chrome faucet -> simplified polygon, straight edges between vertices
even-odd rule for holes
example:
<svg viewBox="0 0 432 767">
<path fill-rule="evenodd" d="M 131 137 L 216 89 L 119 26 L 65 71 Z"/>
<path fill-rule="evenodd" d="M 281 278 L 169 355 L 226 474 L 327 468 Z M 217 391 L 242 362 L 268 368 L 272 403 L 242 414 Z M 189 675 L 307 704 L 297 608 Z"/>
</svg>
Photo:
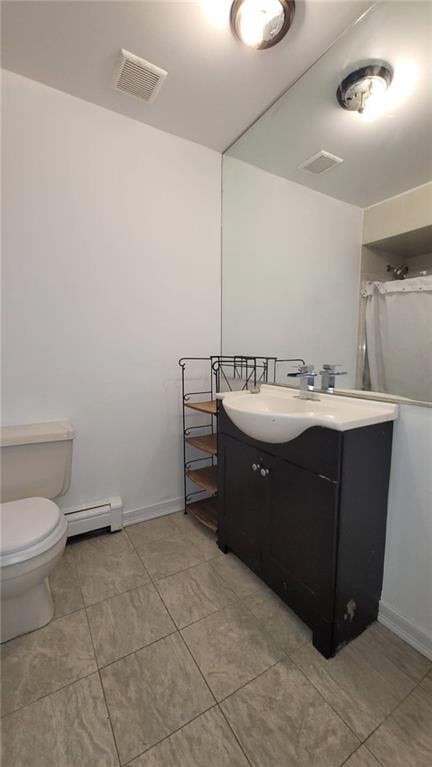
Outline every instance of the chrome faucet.
<svg viewBox="0 0 432 767">
<path fill-rule="evenodd" d="M 257 383 L 249 385 L 247 386 L 249 393 L 254 394 L 259 394 L 261 389 L 261 385 L 258 381 Z"/>
<path fill-rule="evenodd" d="M 300 380 L 299 394 L 299 398 L 305 400 L 317 400 L 318 396 L 314 391 L 315 379 L 317 374 L 314 370 L 314 365 L 300 365 L 297 374 Z"/>
<path fill-rule="evenodd" d="M 335 391 L 335 382 L 336 376 L 341 375 L 346 375 L 346 371 L 338 371 L 337 369 L 341 365 L 328 363 L 324 363 L 321 371 L 320 369 L 321 381 L 321 388 L 323 392 L 332 393 Z"/>
</svg>

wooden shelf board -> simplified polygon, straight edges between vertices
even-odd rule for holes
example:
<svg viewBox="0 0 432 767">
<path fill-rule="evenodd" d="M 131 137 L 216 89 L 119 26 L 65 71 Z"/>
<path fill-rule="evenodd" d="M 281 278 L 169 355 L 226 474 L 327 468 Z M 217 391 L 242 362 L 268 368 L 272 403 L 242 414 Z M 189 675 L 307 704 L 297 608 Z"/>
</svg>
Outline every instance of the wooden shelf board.
<svg viewBox="0 0 432 767">
<path fill-rule="evenodd" d="M 217 400 L 209 400 L 211 401 L 192 402 L 188 401 L 184 403 L 186 407 L 206 413 L 214 415 L 218 414 L 217 413 Z"/>
<path fill-rule="evenodd" d="M 186 505 L 187 511 L 191 513 L 194 517 L 211 530 L 215 532 L 217 531 L 218 524 L 217 519 L 218 519 L 217 506 L 217 498 L 213 497 L 213 498 L 204 499 Z"/>
<path fill-rule="evenodd" d="M 186 437 L 186 442 L 196 448 L 211 455 L 216 455 L 217 451 L 217 434 L 207 434 L 209 435 L 190 436 Z"/>
<path fill-rule="evenodd" d="M 188 469 L 186 472 L 187 476 L 197 485 L 203 489 L 211 493 L 217 492 L 217 466 L 207 466 L 199 469 Z"/>
</svg>

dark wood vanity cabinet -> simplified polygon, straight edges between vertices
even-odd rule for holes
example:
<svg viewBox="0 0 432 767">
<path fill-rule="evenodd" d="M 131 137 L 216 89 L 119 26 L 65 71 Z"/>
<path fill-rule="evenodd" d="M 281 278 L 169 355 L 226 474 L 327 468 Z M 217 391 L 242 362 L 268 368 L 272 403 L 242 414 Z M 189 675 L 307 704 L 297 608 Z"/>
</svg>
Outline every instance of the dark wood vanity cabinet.
<svg viewBox="0 0 432 767">
<path fill-rule="evenodd" d="M 223 552 L 232 551 L 271 587 L 313 630 L 313 643 L 325 657 L 331 657 L 342 645 L 362 632 L 377 616 L 382 585 L 388 489 L 391 456 L 392 422 L 341 432 L 314 426 L 289 443 L 271 445 L 257 442 L 239 431 L 230 420 L 220 404 L 219 423 L 219 520 L 218 543 Z"/>
</svg>

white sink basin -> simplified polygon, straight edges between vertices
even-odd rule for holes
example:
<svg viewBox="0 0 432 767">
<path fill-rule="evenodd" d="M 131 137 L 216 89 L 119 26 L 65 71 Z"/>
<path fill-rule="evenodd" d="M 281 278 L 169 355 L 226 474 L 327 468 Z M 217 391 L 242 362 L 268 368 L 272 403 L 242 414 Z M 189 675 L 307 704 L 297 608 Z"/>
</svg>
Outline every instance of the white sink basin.
<svg viewBox="0 0 432 767">
<path fill-rule="evenodd" d="M 317 393 L 319 400 L 300 400 L 298 391 L 269 385 L 262 385 L 260 393 L 254 394 L 244 391 L 218 394 L 217 397 L 223 400 L 224 409 L 231 420 L 245 434 L 257 440 L 272 443 L 282 443 L 292 440 L 310 427 L 317 426 L 343 431 L 397 419 L 398 415 L 398 405 L 389 403 Z"/>
</svg>

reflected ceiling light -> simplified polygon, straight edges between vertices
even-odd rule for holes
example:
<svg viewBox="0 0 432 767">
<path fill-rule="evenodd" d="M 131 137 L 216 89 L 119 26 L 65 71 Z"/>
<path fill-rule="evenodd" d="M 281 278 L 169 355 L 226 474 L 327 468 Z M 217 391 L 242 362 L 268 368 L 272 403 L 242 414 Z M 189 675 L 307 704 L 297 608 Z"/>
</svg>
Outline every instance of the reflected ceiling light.
<svg viewBox="0 0 432 767">
<path fill-rule="evenodd" d="M 234 0 L 231 7 L 230 19 L 233 32 L 245 45 L 257 49 L 266 49 L 272 47 L 282 40 L 292 25 L 295 12 L 295 0 Z"/>
<path fill-rule="evenodd" d="M 393 73 L 388 64 L 371 64 L 362 67 L 349 74 L 340 84 L 337 90 L 337 100 L 341 107 L 347 110 L 362 113 L 370 109 L 376 110 L 377 106 L 382 100 L 386 92 L 392 81 Z"/>
</svg>

